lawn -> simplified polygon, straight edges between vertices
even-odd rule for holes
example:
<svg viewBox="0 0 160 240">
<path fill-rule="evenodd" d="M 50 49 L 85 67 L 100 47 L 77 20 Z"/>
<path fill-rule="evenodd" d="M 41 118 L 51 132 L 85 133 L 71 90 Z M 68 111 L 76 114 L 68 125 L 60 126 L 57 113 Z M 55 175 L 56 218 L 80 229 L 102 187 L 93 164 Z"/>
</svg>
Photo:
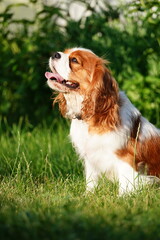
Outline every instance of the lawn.
<svg viewBox="0 0 160 240">
<path fill-rule="evenodd" d="M 60 120 L 55 120 L 52 125 L 42 124 L 34 128 L 28 124 L 25 128 L 22 123 L 10 127 L 5 123 L 6 132 L 4 129 L 4 123 L 1 128 L 0 171 L 0 240 L 15 239 L 37 240 L 41 239 L 78 240 L 125 239 L 123 240 L 142 239 L 155 240 L 160 239 L 160 191 L 155 187 L 146 187 L 141 191 L 134 193 L 129 196 L 117 197 L 117 185 L 107 181 L 105 178 L 101 179 L 99 186 L 94 193 L 85 194 L 85 184 L 82 163 L 78 158 L 72 148 L 68 135 L 69 130 L 68 123 Z"/>
</svg>

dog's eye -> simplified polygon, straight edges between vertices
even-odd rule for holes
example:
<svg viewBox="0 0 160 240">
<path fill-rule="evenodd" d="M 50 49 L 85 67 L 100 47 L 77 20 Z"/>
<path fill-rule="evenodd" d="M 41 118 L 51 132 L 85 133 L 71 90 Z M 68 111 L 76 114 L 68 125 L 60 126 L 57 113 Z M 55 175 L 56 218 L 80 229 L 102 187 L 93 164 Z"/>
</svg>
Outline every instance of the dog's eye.
<svg viewBox="0 0 160 240">
<path fill-rule="evenodd" d="M 71 62 L 76 63 L 78 63 L 77 59 L 74 57 L 72 59 L 71 57 Z"/>
</svg>

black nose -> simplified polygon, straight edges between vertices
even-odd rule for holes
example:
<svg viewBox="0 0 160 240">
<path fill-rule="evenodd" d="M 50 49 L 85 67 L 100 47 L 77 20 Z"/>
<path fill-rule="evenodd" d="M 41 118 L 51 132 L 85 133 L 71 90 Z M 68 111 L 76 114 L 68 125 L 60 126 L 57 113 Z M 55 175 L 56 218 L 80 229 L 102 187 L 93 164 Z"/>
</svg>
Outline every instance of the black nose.
<svg viewBox="0 0 160 240">
<path fill-rule="evenodd" d="M 56 52 L 52 54 L 52 59 L 60 59 L 61 57 L 60 53 Z"/>
</svg>

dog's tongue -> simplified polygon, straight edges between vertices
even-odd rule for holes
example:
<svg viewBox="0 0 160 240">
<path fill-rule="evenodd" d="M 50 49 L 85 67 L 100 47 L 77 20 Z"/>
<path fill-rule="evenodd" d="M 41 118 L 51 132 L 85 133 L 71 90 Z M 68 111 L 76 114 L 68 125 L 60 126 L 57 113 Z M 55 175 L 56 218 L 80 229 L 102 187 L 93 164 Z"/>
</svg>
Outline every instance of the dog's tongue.
<svg viewBox="0 0 160 240">
<path fill-rule="evenodd" d="M 50 80 L 54 79 L 52 80 L 56 79 L 58 82 L 62 82 L 64 79 L 57 73 L 46 72 L 45 75 L 45 77 L 48 79 L 52 79 Z"/>
</svg>

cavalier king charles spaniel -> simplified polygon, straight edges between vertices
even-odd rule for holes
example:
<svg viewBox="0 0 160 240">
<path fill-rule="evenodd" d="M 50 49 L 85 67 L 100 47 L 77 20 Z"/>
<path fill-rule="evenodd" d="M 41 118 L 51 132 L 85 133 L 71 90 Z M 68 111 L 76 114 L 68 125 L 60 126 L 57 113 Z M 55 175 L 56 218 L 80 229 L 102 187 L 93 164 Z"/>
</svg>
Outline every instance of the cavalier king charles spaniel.
<svg viewBox="0 0 160 240">
<path fill-rule="evenodd" d="M 45 73 L 49 87 L 59 93 L 53 102 L 58 102 L 60 110 L 63 116 L 69 118 L 71 121 L 70 136 L 73 144 L 80 158 L 84 159 L 86 182 L 86 187 L 88 191 L 92 191 L 97 186 L 99 175 L 104 174 L 110 181 L 119 181 L 119 193 L 121 194 L 130 192 L 142 184 L 147 183 L 159 182 L 160 172 L 160 131 L 143 117 L 139 111 L 132 104 L 124 93 L 119 90 L 117 83 L 106 66 L 107 62 L 96 55 L 90 50 L 82 48 L 67 49 L 63 52 L 55 52 L 49 60 L 50 72 Z"/>
</svg>

